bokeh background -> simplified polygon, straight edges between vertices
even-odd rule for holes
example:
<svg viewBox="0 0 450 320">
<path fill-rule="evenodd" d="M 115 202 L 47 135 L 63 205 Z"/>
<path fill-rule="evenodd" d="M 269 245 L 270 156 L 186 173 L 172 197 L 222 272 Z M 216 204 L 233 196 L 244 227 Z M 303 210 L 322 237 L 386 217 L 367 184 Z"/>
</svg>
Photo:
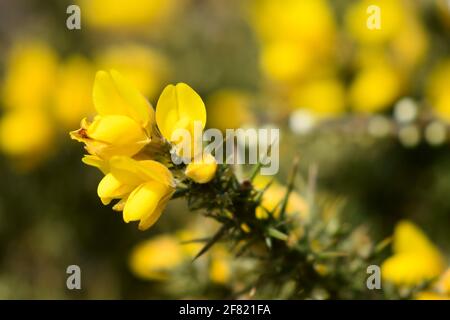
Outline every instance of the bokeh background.
<svg viewBox="0 0 450 320">
<path fill-rule="evenodd" d="M 350 224 L 365 224 L 376 241 L 391 234 L 396 221 L 405 218 L 415 221 L 446 254 L 450 253 L 450 155 L 449 136 L 450 106 L 450 3 L 444 0 L 373 0 L 369 1 L 285 0 L 206 1 L 202 0 L 45 0 L 0 0 L 0 298 L 105 298 L 226 298 L 230 292 L 229 284 L 252 267 L 244 262 L 236 270 L 229 252 L 220 246 L 200 261 L 191 265 L 189 257 L 199 248 L 194 245 L 179 247 L 179 239 L 189 239 L 189 235 L 204 235 L 214 228 L 196 213 L 189 212 L 182 201 L 173 201 L 155 227 L 145 232 L 138 231 L 135 225 L 123 223 L 121 216 L 101 204 L 95 192 L 101 174 L 82 165 L 82 146 L 69 139 L 68 132 L 77 129 L 81 119 L 93 113 L 91 91 L 96 70 L 115 68 L 129 78 L 154 105 L 164 85 L 185 81 L 205 99 L 208 112 L 208 126 L 222 129 L 242 127 L 276 127 L 281 129 L 279 183 L 285 181 L 295 155 L 300 155 L 302 172 L 305 176 L 311 166 L 318 167 L 318 189 L 344 199 L 344 217 Z M 82 272 L 82 291 L 66 289 L 66 267 L 72 264 L 80 265 Z M 68 30 L 66 8 L 74 2 L 81 8 L 81 30 Z M 369 30 L 366 25 L 368 7 L 373 4 L 381 7 L 381 30 Z"/>
</svg>

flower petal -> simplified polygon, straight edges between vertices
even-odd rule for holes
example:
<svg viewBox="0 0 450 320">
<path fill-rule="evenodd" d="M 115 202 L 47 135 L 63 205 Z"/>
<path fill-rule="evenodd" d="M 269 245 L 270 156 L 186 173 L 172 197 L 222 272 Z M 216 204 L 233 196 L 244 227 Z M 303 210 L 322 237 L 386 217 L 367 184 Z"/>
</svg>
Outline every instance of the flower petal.
<svg viewBox="0 0 450 320">
<path fill-rule="evenodd" d="M 166 139 L 171 140 L 172 133 L 177 129 L 176 124 L 183 119 L 189 119 L 190 122 L 199 121 L 202 123 L 202 128 L 204 128 L 206 121 L 206 113 L 205 106 L 200 96 L 189 86 L 183 83 L 178 83 L 176 86 L 172 85 L 168 85 L 163 91 L 158 101 L 156 111 L 156 121 L 159 129 Z M 183 120 L 183 124 L 187 121 Z"/>
<path fill-rule="evenodd" d="M 116 178 L 113 174 L 109 173 L 109 174 L 105 175 L 103 179 L 100 182 L 97 189 L 98 197 L 99 195 L 104 205 L 109 204 L 112 199 L 116 198 L 120 198 L 130 193 L 136 187 L 132 185 L 128 185 L 124 184 Z"/>
<path fill-rule="evenodd" d="M 154 214 L 157 207 L 161 199 L 167 195 L 168 191 L 168 187 L 158 182 L 154 181 L 150 181 L 139 186 L 130 194 L 123 211 L 123 217 L 125 222 L 140 220 L 144 218 L 148 219 Z M 159 216 L 155 217 L 155 221 Z"/>
<path fill-rule="evenodd" d="M 84 155 L 82 159 L 82 162 L 86 164 L 97 168 L 105 174 L 105 175 L 108 174 L 109 170 L 109 166 L 108 161 L 106 161 L 95 155 Z"/>
<path fill-rule="evenodd" d="M 145 127 L 154 119 L 154 112 L 152 108 L 145 98 L 141 94 L 132 84 L 116 71 L 114 69 L 109 73 L 102 71 L 97 72 L 94 84 L 93 95 L 94 105 L 99 115 L 123 115 L 129 117 L 138 123 L 143 127 Z"/>
<path fill-rule="evenodd" d="M 185 171 L 186 176 L 193 180 L 194 182 L 202 184 L 210 181 L 213 179 L 217 169 L 217 163 L 214 157 L 210 154 L 205 154 L 202 161 L 189 163 Z"/>
<path fill-rule="evenodd" d="M 121 157 L 117 156 L 110 159 L 111 170 L 118 178 L 124 181 L 127 181 L 131 179 L 145 181 L 154 180 L 164 185 L 173 187 L 175 186 L 173 177 L 169 169 L 161 163 L 151 160 L 145 160 L 139 161 L 126 157 Z"/>
<path fill-rule="evenodd" d="M 161 199 L 157 207 L 153 213 L 148 215 L 148 216 L 143 218 L 140 222 L 138 228 L 143 231 L 144 230 L 148 229 L 150 227 L 158 220 L 166 206 L 168 202 L 172 196 L 174 192 L 174 190 L 170 191 L 166 196 Z"/>
</svg>

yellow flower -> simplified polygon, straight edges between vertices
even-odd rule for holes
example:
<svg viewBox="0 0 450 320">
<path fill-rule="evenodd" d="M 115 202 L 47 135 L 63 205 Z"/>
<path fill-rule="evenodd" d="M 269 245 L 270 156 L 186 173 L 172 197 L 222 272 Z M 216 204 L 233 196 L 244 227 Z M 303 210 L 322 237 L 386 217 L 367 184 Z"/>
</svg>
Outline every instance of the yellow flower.
<svg viewBox="0 0 450 320">
<path fill-rule="evenodd" d="M 392 40 L 392 48 L 395 55 L 395 62 L 406 71 L 416 71 L 412 68 L 419 66 L 426 57 L 429 46 L 429 40 L 424 27 L 416 15 L 409 14 L 405 22 Z"/>
<path fill-rule="evenodd" d="M 131 31 L 143 29 L 146 30 L 149 28 L 142 28 L 149 25 L 154 25 L 164 21 L 179 5 L 178 1 L 168 0 L 128 0 L 125 6 L 122 0 L 79 0 L 80 7 L 87 23 L 92 26 L 99 29 L 109 29 L 121 31 Z"/>
<path fill-rule="evenodd" d="M 157 221 L 174 191 L 175 184 L 171 173 L 164 165 L 152 160 L 143 160 L 139 161 L 126 157 L 117 157 L 110 158 L 108 172 L 98 185 L 98 194 L 104 204 L 108 204 L 114 199 L 121 199 L 112 209 L 119 211 L 123 211 L 123 218 L 125 222 L 135 221 L 140 220 L 139 229 L 143 230 L 147 229 Z M 88 158 L 86 162 L 90 162 L 93 166 L 101 167 L 101 163 L 97 162 L 95 158 Z"/>
<path fill-rule="evenodd" d="M 269 216 L 268 212 L 273 212 L 273 216 L 277 219 L 280 215 L 282 202 L 287 192 L 287 188 L 275 182 L 272 183 L 265 191 L 262 198 L 260 206 L 256 210 L 256 217 L 259 219 L 267 219 Z M 289 196 L 286 208 L 286 214 L 290 215 L 298 213 L 301 218 L 305 220 L 308 216 L 308 208 L 304 199 L 296 192 L 292 191 Z M 261 176 L 255 177 L 254 184 L 255 188 L 262 191 L 270 182 L 270 180 Z"/>
<path fill-rule="evenodd" d="M 149 47 L 135 44 L 122 44 L 119 46 L 113 46 L 103 50 L 97 54 L 95 60 L 100 69 L 108 70 L 113 69 L 118 71 L 122 74 L 146 97 L 152 101 L 156 98 L 162 87 L 170 72 L 168 64 L 164 56 L 155 50 Z"/>
<path fill-rule="evenodd" d="M 91 96 L 92 84 L 94 80 L 94 71 L 91 65 L 85 58 L 78 56 L 73 56 L 59 68 L 58 82 L 54 97 L 55 103 L 54 113 L 56 117 L 62 124 L 65 128 L 72 128 L 78 124 L 80 117 L 93 114 L 94 110 Z"/>
<path fill-rule="evenodd" d="M 262 0 L 253 2 L 250 9 L 251 23 L 256 30 L 262 42 L 265 43 L 277 40 L 285 40 L 298 43 L 302 46 L 307 48 L 310 53 L 321 55 L 326 52 L 327 54 L 333 46 L 334 30 L 336 29 L 332 11 L 327 1 L 321 0 L 285 0 L 282 3 L 276 0 Z"/>
<path fill-rule="evenodd" d="M 390 106 L 401 93 L 401 80 L 397 72 L 392 67 L 385 63 L 378 63 L 366 66 L 359 71 L 350 87 L 349 96 L 350 103 L 355 111 L 367 113 L 379 112 Z"/>
<path fill-rule="evenodd" d="M 260 64 L 261 64 L 261 68 L 266 75 L 271 79 L 282 82 L 292 82 L 296 80 L 303 79 L 310 71 L 314 65 L 313 55 L 297 43 L 285 41 L 275 41 L 262 47 L 261 59 Z"/>
<path fill-rule="evenodd" d="M 225 247 L 219 245 L 215 245 L 211 250 L 210 256 L 209 276 L 212 282 L 219 284 L 224 285 L 228 283 L 231 277 L 231 273 L 230 257 L 228 252 Z"/>
<path fill-rule="evenodd" d="M 168 280 L 171 272 L 178 267 L 185 263 L 192 264 L 192 259 L 197 255 L 204 245 L 202 242 L 191 241 L 197 239 L 202 239 L 208 236 L 210 232 L 216 230 L 215 225 L 210 225 L 208 221 L 197 221 L 191 222 L 187 227 L 177 231 L 173 234 L 162 234 L 145 241 L 137 245 L 132 251 L 130 256 L 129 265 L 132 272 L 137 276 L 143 279 L 150 280 Z M 213 281 L 217 283 L 225 283 L 231 274 L 229 266 L 223 263 L 229 263 L 229 254 L 222 245 L 219 244 L 212 247 L 201 259 L 200 264 L 194 264 L 200 267 L 202 274 L 206 263 L 209 263 L 207 276 Z M 91 155 L 89 161 L 99 164 Z"/>
<path fill-rule="evenodd" d="M 183 154 L 184 148 L 181 149 L 180 156 L 187 157 L 197 155 L 200 150 L 198 144 L 202 141 L 196 141 L 194 131 L 195 125 L 199 125 L 200 132 L 205 127 L 206 121 L 206 111 L 205 106 L 200 96 L 190 87 L 182 82 L 175 85 L 169 85 L 165 87 L 158 100 L 156 110 L 156 122 L 161 133 L 167 140 L 173 143 L 178 147 L 185 144 L 183 132 L 179 130 L 184 130 L 189 134 L 190 142 L 190 154 Z"/>
<path fill-rule="evenodd" d="M 182 83 L 178 83 L 177 85 L 170 85 L 166 86 L 158 100 L 156 110 L 156 119 L 158 127 L 162 134 L 167 140 L 172 141 L 172 136 L 173 132 L 180 128 L 189 130 L 189 131 L 193 130 L 194 121 L 199 121 L 202 125 L 202 130 L 206 123 L 206 111 L 205 106 L 200 96 L 190 87 L 186 84 Z"/>
<path fill-rule="evenodd" d="M 283 82 L 290 82 L 307 77 L 318 65 L 330 60 L 334 48 L 335 30 L 335 24 L 332 12 L 327 2 L 323 0 L 287 0 L 282 2 L 274 0 L 251 1 L 250 10 L 250 23 L 255 29 L 260 41 L 262 50 L 260 64 L 263 71 L 270 79 Z"/>
<path fill-rule="evenodd" d="M 204 154 L 202 161 L 195 161 L 188 164 L 185 170 L 185 175 L 194 181 L 194 182 L 202 184 L 210 181 L 214 178 L 217 168 L 217 163 L 214 157 L 210 154 Z"/>
<path fill-rule="evenodd" d="M 40 109 L 48 107 L 55 84 L 57 65 L 57 57 L 55 52 L 49 46 L 44 43 L 33 41 L 22 41 L 14 45 L 9 54 L 6 69 L 3 91 L 4 103 L 6 107 L 17 109 L 21 108 L 32 109 Z"/>
<path fill-rule="evenodd" d="M 345 111 L 345 90 L 343 84 L 335 78 L 330 77 L 321 79 L 309 81 L 298 86 L 298 89 L 292 91 L 290 101 L 294 108 L 304 108 L 311 111 L 318 116 L 327 117 L 339 115 Z"/>
<path fill-rule="evenodd" d="M 444 264 L 443 259 L 439 251 L 434 245 L 419 228 L 409 221 L 402 221 L 395 228 L 393 239 L 393 249 L 394 255 L 383 262 L 382 267 L 382 275 L 383 279 L 396 285 L 400 285 L 413 286 L 432 279 L 440 275 L 444 269 Z"/>
<path fill-rule="evenodd" d="M 150 280 L 165 280 L 168 278 L 169 272 L 181 264 L 185 258 L 179 241 L 176 237 L 168 235 L 160 235 L 137 245 L 132 251 L 129 261 L 129 265 L 132 272 L 139 278 Z"/>
<path fill-rule="evenodd" d="M 250 101 L 249 97 L 246 93 L 235 90 L 227 89 L 221 90 L 214 93 L 207 99 L 208 127 L 221 129 L 224 133 L 226 129 L 236 129 L 252 122 L 252 116 L 249 111 L 250 105 Z"/>
<path fill-rule="evenodd" d="M 432 107 L 438 116 L 445 120 L 445 121 L 450 122 L 450 90 L 448 90 L 448 85 L 450 82 L 450 59 L 447 59 L 436 66 L 431 73 L 428 80 L 426 89 L 427 97 L 430 102 Z"/>
<path fill-rule="evenodd" d="M 106 159 L 115 155 L 132 156 L 139 152 L 146 144 L 150 142 L 154 116 L 154 112 L 151 106 L 143 96 L 124 78 L 117 71 L 113 70 L 108 73 L 104 71 L 97 72 L 95 79 L 93 93 L 94 105 L 98 114 L 91 123 L 85 119 L 82 122 L 80 129 L 71 133 L 71 137 L 76 140 L 85 143 L 89 153 Z"/>
<path fill-rule="evenodd" d="M 44 112 L 37 110 L 13 110 L 6 113 L 0 120 L 0 148 L 8 155 L 30 163 L 24 163 L 24 165 L 29 166 L 47 154 L 53 142 L 53 126 L 49 118 Z"/>
</svg>

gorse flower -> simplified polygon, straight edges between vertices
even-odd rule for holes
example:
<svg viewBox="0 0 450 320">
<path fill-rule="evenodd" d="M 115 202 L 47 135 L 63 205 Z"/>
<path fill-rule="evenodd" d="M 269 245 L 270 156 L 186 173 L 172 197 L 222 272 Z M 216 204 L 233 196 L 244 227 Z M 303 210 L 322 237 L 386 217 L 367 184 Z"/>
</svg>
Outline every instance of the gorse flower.
<svg viewBox="0 0 450 320">
<path fill-rule="evenodd" d="M 394 255 L 383 262 L 382 267 L 382 276 L 384 280 L 399 286 L 415 286 L 427 281 L 432 280 L 437 277 L 443 272 L 445 267 L 443 258 L 438 249 L 417 226 L 409 221 L 402 221 L 396 226 L 393 237 L 393 249 Z"/>
<path fill-rule="evenodd" d="M 139 152 L 151 139 L 151 127 L 154 117 L 154 112 L 147 100 L 125 79 L 116 71 L 113 70 L 109 73 L 100 70 L 96 75 L 93 92 L 94 105 L 98 114 L 91 123 L 84 118 L 80 129 L 71 133 L 71 137 L 81 142 L 85 143 L 87 151 L 104 159 L 107 159 L 114 155 L 132 156 Z"/>
<path fill-rule="evenodd" d="M 190 154 L 183 154 L 178 150 L 179 155 L 183 157 L 187 157 L 191 158 L 199 148 L 194 139 L 194 127 L 197 122 L 201 127 L 202 131 L 206 124 L 206 111 L 204 103 L 198 94 L 187 85 L 179 82 L 176 86 L 172 85 L 168 85 L 163 91 L 158 101 L 156 111 L 156 120 L 160 131 L 165 138 L 179 147 L 185 143 L 183 133 L 188 133 L 191 140 L 189 141 L 190 147 Z"/>
<path fill-rule="evenodd" d="M 168 85 L 163 91 L 158 101 L 156 111 L 156 120 L 159 129 L 165 138 L 177 146 L 181 146 L 185 143 L 182 131 L 189 134 L 190 139 L 189 144 L 190 154 L 183 154 L 185 148 L 177 149 L 177 153 L 183 157 L 193 158 L 198 155 L 201 149 L 197 142 L 194 138 L 195 136 L 194 132 L 196 123 L 200 125 L 199 129 L 203 130 L 206 124 L 206 111 L 204 103 L 198 94 L 187 85 L 179 82 L 176 86 L 172 85 Z M 189 163 L 185 172 L 186 176 L 198 183 L 207 183 L 214 177 L 217 166 L 215 159 L 211 154 L 203 154 L 199 159 L 195 158 L 193 162 Z"/>
<path fill-rule="evenodd" d="M 209 182 L 214 176 L 217 170 L 217 163 L 214 157 L 210 154 L 206 154 L 201 161 L 189 163 L 186 168 L 185 172 L 186 176 L 196 182 L 201 184 Z"/>
<path fill-rule="evenodd" d="M 114 199 L 121 199 L 113 208 L 114 210 L 123 211 L 123 217 L 125 222 L 140 220 L 139 229 L 144 230 L 148 228 L 156 222 L 174 191 L 175 184 L 171 172 L 162 164 L 152 160 L 145 160 L 139 161 L 126 157 L 115 156 L 109 160 L 109 171 L 101 181 L 98 186 L 98 194 L 104 204 L 108 204 Z"/>
<path fill-rule="evenodd" d="M 176 280 L 176 270 L 188 264 L 192 266 L 192 260 L 201 248 L 201 243 L 189 242 L 191 240 L 199 237 L 206 232 L 203 225 L 203 230 L 198 230 L 198 225 L 189 225 L 184 229 L 180 230 L 171 234 L 161 234 L 144 241 L 136 245 L 131 252 L 129 259 L 129 265 L 130 269 L 135 276 L 144 280 L 156 281 L 165 281 Z M 224 245 L 218 244 L 202 260 L 198 267 L 201 277 L 208 277 L 211 282 L 220 285 L 227 285 L 232 277 L 232 271 L 231 256 Z"/>
<path fill-rule="evenodd" d="M 193 134 L 193 123 L 200 122 L 203 128 L 206 122 L 206 110 L 203 102 L 198 94 L 186 84 L 180 83 L 175 86 L 170 85 L 165 88 L 158 102 L 155 120 L 155 111 L 139 91 L 117 71 L 113 70 L 109 72 L 101 71 L 97 72 L 93 90 L 93 101 L 97 114 L 91 123 L 87 118 L 82 120 L 80 129 L 70 133 L 72 138 L 84 143 L 89 154 L 83 158 L 83 162 L 101 170 L 105 175 L 98 185 L 98 194 L 103 204 L 107 205 L 113 200 L 119 200 L 112 209 L 123 212 L 124 222 L 139 221 L 139 229 L 144 230 L 153 225 L 158 219 L 175 190 L 176 185 L 172 172 L 168 169 L 171 165 L 169 152 L 165 155 L 167 159 L 161 163 L 152 158 L 152 154 L 144 149 L 155 138 L 156 149 L 163 149 L 164 144 L 176 142 L 171 139 L 173 132 L 179 129 L 184 129 Z M 207 154 L 201 161 L 187 165 L 184 175 L 197 183 L 207 183 L 214 177 L 217 166 L 214 156 Z"/>
<path fill-rule="evenodd" d="M 275 181 L 271 181 L 259 175 L 254 181 L 255 188 L 258 190 L 265 190 L 262 196 L 261 202 L 255 213 L 257 218 L 263 220 L 269 218 L 269 212 L 277 220 L 280 216 L 282 203 L 287 191 L 286 187 L 281 185 Z M 291 215 L 297 213 L 303 219 L 308 219 L 308 207 L 306 202 L 297 192 L 291 192 L 287 201 L 286 208 L 286 214 Z"/>
<path fill-rule="evenodd" d="M 132 251 L 129 260 L 130 269 L 137 277 L 148 280 L 167 280 L 171 270 L 179 266 L 184 260 L 184 255 L 179 240 L 175 237 L 171 235 L 161 235 L 138 244 Z"/>
</svg>

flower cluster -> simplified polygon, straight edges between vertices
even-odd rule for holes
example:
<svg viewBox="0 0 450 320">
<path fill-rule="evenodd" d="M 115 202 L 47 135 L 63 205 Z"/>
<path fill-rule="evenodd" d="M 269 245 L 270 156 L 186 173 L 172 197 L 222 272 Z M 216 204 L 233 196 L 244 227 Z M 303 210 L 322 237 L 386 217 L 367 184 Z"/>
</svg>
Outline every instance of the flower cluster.
<svg viewBox="0 0 450 320">
<path fill-rule="evenodd" d="M 172 134 L 178 129 L 193 130 L 193 123 L 198 121 L 205 125 L 206 121 L 206 113 L 204 104 L 198 94 L 186 84 L 168 85 L 161 94 L 155 111 L 142 94 L 126 79 L 118 71 L 112 70 L 110 72 L 102 71 L 97 72 L 93 90 L 93 101 L 97 114 L 92 121 L 85 118 L 81 123 L 81 128 L 70 133 L 72 138 L 85 144 L 85 149 L 90 153 L 83 158 L 84 163 L 99 168 L 105 175 L 98 186 L 98 195 L 105 206 L 113 200 L 119 200 L 112 209 L 122 211 L 125 222 L 139 221 L 139 228 L 144 231 L 156 222 L 175 190 L 176 184 L 175 174 L 179 180 L 190 179 L 198 183 L 206 183 L 213 178 L 216 168 L 215 159 L 210 155 L 205 155 L 204 160 L 188 164 L 182 171 L 171 163 L 171 151 L 176 149 L 177 144 L 184 141 L 173 141 Z"/>
</svg>

